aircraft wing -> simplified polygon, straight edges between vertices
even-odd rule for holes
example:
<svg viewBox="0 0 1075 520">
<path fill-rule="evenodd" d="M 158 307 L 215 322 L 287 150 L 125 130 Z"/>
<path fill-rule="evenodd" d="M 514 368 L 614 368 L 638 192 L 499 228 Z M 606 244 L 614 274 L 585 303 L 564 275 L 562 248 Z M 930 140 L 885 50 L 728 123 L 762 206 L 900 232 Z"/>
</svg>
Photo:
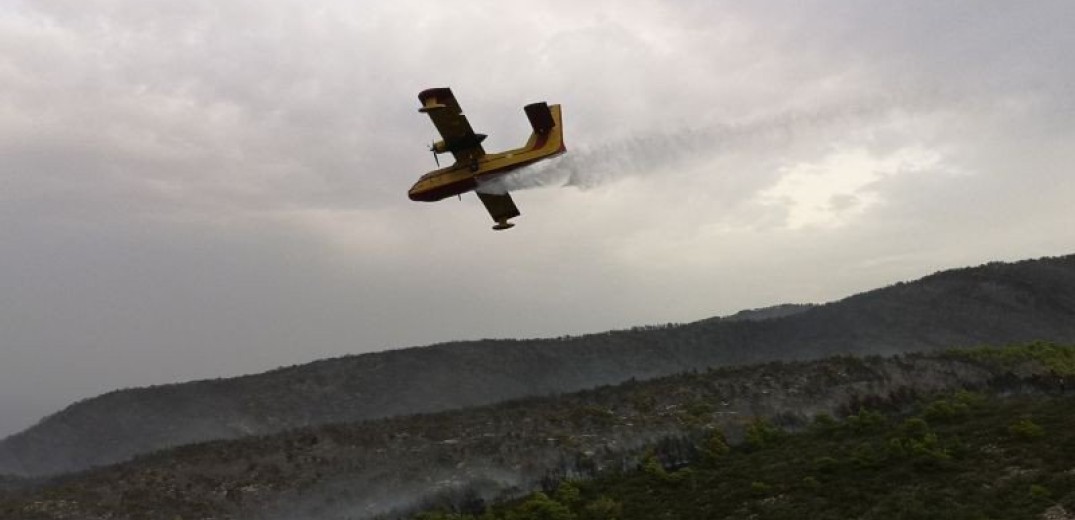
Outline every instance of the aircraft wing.
<svg viewBox="0 0 1075 520">
<path fill-rule="evenodd" d="M 469 161 L 486 154 L 480 143 L 485 136 L 474 132 L 466 118 L 463 114 L 460 106 L 449 88 L 433 88 L 422 91 L 418 96 L 422 106 L 420 111 L 428 114 L 437 130 L 441 134 L 444 144 L 444 151 L 450 151 L 457 161 Z"/>
<path fill-rule="evenodd" d="M 514 226 L 506 221 L 511 218 L 518 217 L 520 213 L 509 194 L 498 195 L 476 192 L 482 202 L 493 219 L 497 224 L 493 229 L 504 229 Z"/>
</svg>

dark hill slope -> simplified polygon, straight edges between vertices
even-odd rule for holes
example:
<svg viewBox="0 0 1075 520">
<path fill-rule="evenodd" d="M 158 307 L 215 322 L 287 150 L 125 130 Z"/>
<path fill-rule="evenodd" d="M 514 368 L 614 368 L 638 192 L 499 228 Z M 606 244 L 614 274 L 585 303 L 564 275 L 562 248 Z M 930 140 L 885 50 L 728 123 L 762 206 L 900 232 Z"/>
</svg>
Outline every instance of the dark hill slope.
<svg viewBox="0 0 1075 520">
<path fill-rule="evenodd" d="M 40 482 L 0 494 L 0 518 L 110 520 L 145 518 L 198 518 L 339 520 L 369 518 L 433 500 L 457 506 L 537 488 L 542 481 L 590 477 L 636 467 L 646 447 L 655 444 L 658 460 L 673 468 L 689 461 L 719 430 L 734 444 L 747 437 L 757 417 L 792 430 L 803 429 L 817 413 L 840 417 L 867 409 L 897 414 L 920 403 L 931 403 L 929 419 L 965 415 L 972 404 L 1021 397 L 1071 394 L 1070 377 L 1075 371 L 1075 348 L 1041 343 L 1015 347 L 861 359 L 847 356 L 802 362 L 765 364 L 701 371 L 544 398 L 533 398 L 453 411 L 346 424 L 323 425 L 264 436 L 189 445 L 145 455 L 125 463 Z M 860 455 L 862 437 L 835 439 L 824 449 L 814 446 L 807 462 L 825 456 L 838 457 L 842 465 L 872 460 L 873 450 Z M 752 476 L 760 470 L 747 463 L 749 474 L 730 477 L 734 492 L 749 491 L 752 481 L 779 482 Z M 860 414 L 862 419 L 848 422 L 870 430 L 881 426 L 871 414 Z M 709 482 L 697 491 L 717 501 L 722 491 Z M 802 475 L 780 481 L 780 489 L 764 497 L 786 492 L 787 482 L 802 482 Z M 981 493 L 991 492 L 976 481 L 965 483 Z M 880 449 L 895 430 L 882 429 Z M 783 452 L 784 460 L 803 459 L 802 454 Z M 1048 441 L 1065 442 L 1052 427 Z M 1011 463 L 995 459 L 990 464 L 1003 468 Z M 980 456 L 990 458 L 997 450 L 982 450 Z M 657 497 L 643 489 L 636 498 Z M 1069 449 L 1030 452 L 1051 455 Z M 914 484 L 914 472 L 899 477 Z M 868 466 L 854 476 L 861 477 L 872 469 Z M 813 474 L 824 480 L 833 474 Z"/>
<path fill-rule="evenodd" d="M 452 409 L 522 397 L 572 391 L 636 378 L 645 379 L 697 368 L 783 359 L 809 359 L 835 354 L 885 354 L 981 344 L 996 344 L 1040 339 L 1061 342 L 1075 342 L 1075 255 L 953 270 L 765 320 L 708 320 L 686 325 L 640 328 L 569 338 L 533 340 L 488 340 L 454 343 L 330 359 L 251 376 L 118 391 L 77 403 L 25 431 L 0 442 L 0 473 L 35 475 L 64 472 L 119 461 L 139 453 L 203 440 L 261 434 L 310 425 Z"/>
</svg>

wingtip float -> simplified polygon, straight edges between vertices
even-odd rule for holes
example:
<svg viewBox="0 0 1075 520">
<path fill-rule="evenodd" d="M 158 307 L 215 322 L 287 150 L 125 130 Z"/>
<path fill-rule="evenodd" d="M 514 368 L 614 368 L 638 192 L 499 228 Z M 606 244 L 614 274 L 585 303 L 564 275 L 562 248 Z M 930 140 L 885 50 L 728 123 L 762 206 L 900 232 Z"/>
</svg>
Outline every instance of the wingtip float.
<svg viewBox="0 0 1075 520">
<path fill-rule="evenodd" d="M 409 199 L 416 201 L 435 201 L 475 190 L 479 183 L 531 164 L 566 152 L 562 131 L 561 107 L 540 102 L 524 106 L 524 111 L 534 131 L 523 147 L 496 153 L 486 153 L 481 144 L 487 135 L 474 132 L 449 88 L 431 88 L 419 93 L 418 98 L 422 105 L 418 112 L 428 114 L 443 140 L 431 143 L 430 150 L 435 155 L 451 152 L 455 159 L 455 164 L 428 172 L 419 179 L 409 191 Z M 494 230 L 509 229 L 515 225 L 508 220 L 521 215 L 509 194 L 476 193 L 495 222 Z"/>
</svg>

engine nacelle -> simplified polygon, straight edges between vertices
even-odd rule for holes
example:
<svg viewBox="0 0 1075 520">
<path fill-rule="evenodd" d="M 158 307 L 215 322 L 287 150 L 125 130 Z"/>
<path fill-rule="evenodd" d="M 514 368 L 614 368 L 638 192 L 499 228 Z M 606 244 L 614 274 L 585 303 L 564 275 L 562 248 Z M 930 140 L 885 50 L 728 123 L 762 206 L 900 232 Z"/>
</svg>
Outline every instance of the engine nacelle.
<svg viewBox="0 0 1075 520">
<path fill-rule="evenodd" d="M 437 154 L 441 154 L 445 153 L 449 151 L 446 144 L 443 140 L 439 140 L 431 144 L 430 150 Z"/>
</svg>

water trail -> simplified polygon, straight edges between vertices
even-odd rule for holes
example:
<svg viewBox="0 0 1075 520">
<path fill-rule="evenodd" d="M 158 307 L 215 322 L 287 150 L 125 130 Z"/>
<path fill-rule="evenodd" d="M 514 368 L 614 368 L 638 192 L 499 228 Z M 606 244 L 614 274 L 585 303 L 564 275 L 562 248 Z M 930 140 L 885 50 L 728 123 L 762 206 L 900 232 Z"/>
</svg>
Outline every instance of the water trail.
<svg viewBox="0 0 1075 520">
<path fill-rule="evenodd" d="M 582 189 L 588 189 L 626 177 L 653 174 L 684 166 L 691 162 L 712 159 L 728 154 L 757 152 L 771 155 L 787 149 L 805 135 L 813 135 L 824 129 L 877 116 L 888 110 L 892 104 L 874 102 L 806 112 L 788 112 L 774 116 L 743 122 L 630 137 L 622 140 L 593 146 L 584 145 L 573 147 L 568 142 L 568 152 L 559 158 L 543 161 L 481 184 L 477 190 L 487 193 L 498 193 L 544 187 L 573 186 Z"/>
</svg>

